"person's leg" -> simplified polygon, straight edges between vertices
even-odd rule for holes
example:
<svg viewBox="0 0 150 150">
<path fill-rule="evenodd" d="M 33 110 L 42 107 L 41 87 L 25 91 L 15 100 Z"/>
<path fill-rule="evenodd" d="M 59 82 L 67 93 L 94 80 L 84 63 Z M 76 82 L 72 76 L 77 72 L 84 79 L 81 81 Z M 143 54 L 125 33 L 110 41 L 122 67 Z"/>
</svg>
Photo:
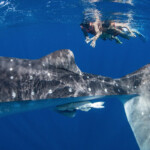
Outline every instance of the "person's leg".
<svg viewBox="0 0 150 150">
<path fill-rule="evenodd" d="M 131 36 L 128 34 L 124 33 L 120 33 L 119 36 L 128 40 L 129 40 Z"/>
<path fill-rule="evenodd" d="M 107 32 L 115 37 L 118 36 L 120 36 L 121 37 L 129 40 L 131 36 L 130 37 L 131 34 L 127 32 L 122 31 L 121 29 L 115 28 L 111 28 L 110 30 L 109 28 Z"/>
<path fill-rule="evenodd" d="M 145 36 L 140 33 L 140 32 L 136 30 L 133 30 L 131 31 L 140 37 L 142 41 L 146 42 L 146 40 Z"/>
<path fill-rule="evenodd" d="M 117 36 L 113 36 L 112 39 L 113 39 L 117 42 L 115 43 L 122 44 L 122 42 L 120 40 Z"/>
</svg>

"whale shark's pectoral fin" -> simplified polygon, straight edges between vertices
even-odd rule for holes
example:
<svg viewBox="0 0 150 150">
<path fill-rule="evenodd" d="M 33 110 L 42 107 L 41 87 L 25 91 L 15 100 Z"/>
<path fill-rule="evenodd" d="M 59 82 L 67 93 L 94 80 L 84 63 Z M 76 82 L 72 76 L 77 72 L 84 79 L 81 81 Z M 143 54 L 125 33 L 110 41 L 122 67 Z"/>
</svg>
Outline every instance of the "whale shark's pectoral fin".
<svg viewBox="0 0 150 150">
<path fill-rule="evenodd" d="M 76 113 L 76 110 L 84 111 L 86 112 L 90 110 L 92 109 L 90 108 L 104 108 L 103 104 L 105 103 L 103 102 L 96 102 L 92 103 L 92 102 L 87 101 L 85 102 L 78 102 L 66 104 L 60 105 L 56 107 L 56 111 L 59 113 L 69 117 L 75 117 Z"/>
<path fill-rule="evenodd" d="M 51 65 L 55 67 L 60 69 L 64 69 L 78 74 L 82 74 L 82 73 L 78 67 L 75 62 L 74 55 L 72 51 L 67 49 L 61 49 L 63 50 L 56 51 L 40 59 L 41 60 L 42 60 L 45 65 Z"/>
</svg>

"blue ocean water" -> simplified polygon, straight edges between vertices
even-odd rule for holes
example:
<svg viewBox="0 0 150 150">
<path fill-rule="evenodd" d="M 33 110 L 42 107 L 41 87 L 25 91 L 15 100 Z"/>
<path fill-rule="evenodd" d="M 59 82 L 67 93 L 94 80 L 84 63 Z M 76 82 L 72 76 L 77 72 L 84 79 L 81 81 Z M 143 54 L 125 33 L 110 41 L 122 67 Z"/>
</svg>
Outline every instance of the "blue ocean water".
<svg viewBox="0 0 150 150">
<path fill-rule="evenodd" d="M 80 69 L 84 72 L 112 77 L 115 78 L 121 77 L 136 70 L 150 62 L 150 44 L 149 40 L 150 32 L 149 28 L 150 18 L 149 16 L 150 12 L 149 8 L 150 2 L 147 0 L 139 1 L 141 0 L 105 0 L 101 1 L 83 0 L 76 1 L 76 0 L 69 1 L 65 0 L 24 0 L 20 1 L 14 0 L 0 0 L 0 56 L 35 59 L 42 57 L 54 51 L 61 49 L 71 49 L 74 53 L 76 62 Z M 79 111 L 75 118 L 68 118 L 48 109 L 36 110 L 15 114 L 0 118 L 0 150 L 7 150 L 13 149 L 18 150 L 22 150 L 26 149 L 31 150 L 42 150 L 40 149 L 49 150 L 49 149 L 56 150 L 96 150 L 100 149 L 105 150 L 139 150 L 138 146 L 131 129 L 127 121 L 122 103 L 116 99 L 110 99 L 106 101 L 104 109 L 91 110 L 87 113 Z M 146 38 L 146 42 L 141 41 L 139 38 L 135 38 L 128 40 L 121 39 L 124 44 L 119 45 L 112 41 L 106 41 L 98 40 L 95 48 L 90 47 L 90 45 L 85 43 L 83 34 L 80 28 L 80 24 L 83 18 L 83 12 L 88 9 L 89 10 L 98 10 L 100 13 L 103 19 L 113 19 L 120 22 L 129 22 L 132 26 L 140 31 Z"/>
</svg>

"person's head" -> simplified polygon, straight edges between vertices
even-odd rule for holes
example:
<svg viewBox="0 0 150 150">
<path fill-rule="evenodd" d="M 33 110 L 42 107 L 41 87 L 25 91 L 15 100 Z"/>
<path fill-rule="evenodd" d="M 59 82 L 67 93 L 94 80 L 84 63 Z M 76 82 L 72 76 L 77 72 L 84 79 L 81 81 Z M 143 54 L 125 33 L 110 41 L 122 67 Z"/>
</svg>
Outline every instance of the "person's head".
<svg viewBox="0 0 150 150">
<path fill-rule="evenodd" d="M 110 27 L 110 26 L 112 22 L 111 20 L 105 20 L 103 24 L 102 23 L 102 27 L 106 28 Z"/>
<path fill-rule="evenodd" d="M 90 27 L 91 23 L 89 21 L 88 23 L 86 22 L 82 23 L 80 25 L 81 28 L 85 28 L 88 29 Z"/>
</svg>

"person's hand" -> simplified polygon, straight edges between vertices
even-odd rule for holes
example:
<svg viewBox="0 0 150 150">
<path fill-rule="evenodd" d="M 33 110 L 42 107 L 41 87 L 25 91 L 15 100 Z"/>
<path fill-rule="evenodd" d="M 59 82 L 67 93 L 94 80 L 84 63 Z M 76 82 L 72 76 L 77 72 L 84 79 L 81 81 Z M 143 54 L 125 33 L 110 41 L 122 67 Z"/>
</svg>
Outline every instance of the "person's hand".
<svg viewBox="0 0 150 150">
<path fill-rule="evenodd" d="M 133 37 L 135 37 L 137 36 L 133 33 L 131 33 L 132 38 Z"/>
<path fill-rule="evenodd" d="M 96 42 L 97 41 L 93 40 L 90 45 L 94 48 L 95 48 L 96 44 Z"/>
<path fill-rule="evenodd" d="M 89 37 L 86 37 L 85 42 L 88 44 L 91 40 Z"/>
</svg>

